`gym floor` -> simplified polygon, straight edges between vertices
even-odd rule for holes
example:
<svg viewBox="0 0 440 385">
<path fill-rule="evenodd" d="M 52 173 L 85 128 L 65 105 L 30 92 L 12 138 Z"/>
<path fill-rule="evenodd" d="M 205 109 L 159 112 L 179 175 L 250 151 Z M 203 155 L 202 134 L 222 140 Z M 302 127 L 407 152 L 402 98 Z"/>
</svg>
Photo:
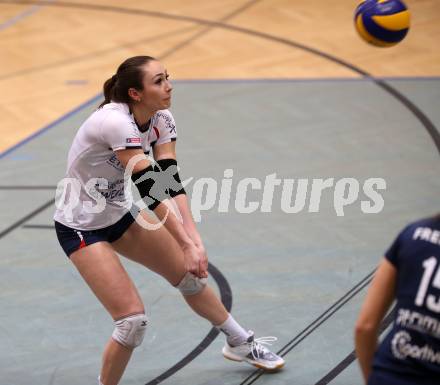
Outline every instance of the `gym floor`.
<svg viewBox="0 0 440 385">
<path fill-rule="evenodd" d="M 272 348 L 286 357 L 286 368 L 275 374 L 262 373 L 250 366 L 224 360 L 220 353 L 223 341 L 207 322 L 191 313 L 176 291 L 160 277 L 129 261 L 123 260 L 145 303 L 151 323 L 143 345 L 137 349 L 121 383 L 125 385 L 146 384 L 243 385 L 247 384 L 350 385 L 363 383 L 353 352 L 353 326 L 373 271 L 388 246 L 405 223 L 439 211 L 440 81 L 439 8 L 435 1 L 407 1 L 412 17 L 412 28 L 405 41 L 393 48 L 380 49 L 367 45 L 355 34 L 351 16 L 358 2 L 332 1 L 146 1 L 94 1 L 86 3 L 79 1 L 0 1 L 0 43 L 5 54 L 0 66 L 2 124 L 0 144 L 2 166 L 0 192 L 2 207 L 0 277 L 0 385 L 48 384 L 52 385 L 95 384 L 103 347 L 113 328 L 113 323 L 63 253 L 55 237 L 53 219 L 55 187 L 65 173 L 67 151 L 79 125 L 101 101 L 101 85 L 126 57 L 147 53 L 162 59 L 172 76 L 174 89 L 172 110 L 179 135 L 177 149 L 182 178 L 190 180 L 187 189 L 210 259 L 211 282 L 239 322 L 260 336 L 278 336 Z M 383 202 L 380 212 L 366 213 L 366 202 L 380 204 L 366 187 L 373 179 Z M 232 179 L 228 211 L 220 208 L 221 185 Z M 240 204 L 240 184 L 252 177 L 245 204 Z M 270 195 L 264 188 L 272 177 L 280 180 Z M 343 207 L 336 203 L 352 191 L 352 202 Z M 215 194 L 216 199 L 209 203 L 201 186 Z M 308 185 L 301 208 L 300 183 Z M 320 193 L 316 186 L 322 181 L 330 185 Z"/>
</svg>

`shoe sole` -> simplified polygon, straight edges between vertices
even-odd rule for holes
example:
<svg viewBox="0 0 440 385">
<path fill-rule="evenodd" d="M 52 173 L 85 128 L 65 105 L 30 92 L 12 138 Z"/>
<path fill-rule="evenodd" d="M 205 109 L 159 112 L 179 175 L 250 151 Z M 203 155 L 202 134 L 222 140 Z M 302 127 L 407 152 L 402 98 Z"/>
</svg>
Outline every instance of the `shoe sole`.
<svg viewBox="0 0 440 385">
<path fill-rule="evenodd" d="M 231 355 L 228 353 L 222 352 L 223 355 L 226 359 L 237 362 L 242 362 L 244 361 L 260 369 L 262 369 L 266 371 L 276 371 L 282 368 L 285 364 L 284 362 L 274 367 L 268 367 L 246 358 L 244 359 L 240 357 L 235 355 Z"/>
</svg>

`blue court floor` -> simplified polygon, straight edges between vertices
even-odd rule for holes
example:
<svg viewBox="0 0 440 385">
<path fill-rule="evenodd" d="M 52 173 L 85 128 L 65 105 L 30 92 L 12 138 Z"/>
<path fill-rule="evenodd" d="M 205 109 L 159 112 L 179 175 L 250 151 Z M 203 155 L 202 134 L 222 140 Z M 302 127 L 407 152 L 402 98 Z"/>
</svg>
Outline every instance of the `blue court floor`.
<svg viewBox="0 0 440 385">
<path fill-rule="evenodd" d="M 178 293 L 161 278 L 130 261 L 123 261 L 143 297 L 151 323 L 142 347 L 137 349 L 121 384 L 262 385 L 348 385 L 361 384 L 360 372 L 352 355 L 354 323 L 373 271 L 387 248 L 404 224 L 439 211 L 440 183 L 439 175 L 440 79 L 389 79 L 383 81 L 391 90 L 372 80 L 309 80 L 235 81 L 176 81 L 172 111 L 178 127 L 177 153 L 183 179 L 193 178 L 186 187 L 210 258 L 210 284 L 220 293 L 237 320 L 260 336 L 278 336 L 274 349 L 285 356 L 286 368 L 275 374 L 262 373 L 247 365 L 225 361 L 221 355 L 222 340 L 206 321 L 191 313 Z M 112 332 L 113 323 L 63 253 L 56 239 L 52 221 L 55 187 L 64 174 L 68 149 L 79 125 L 99 103 L 99 96 L 42 130 L 40 134 L 1 155 L 1 238 L 0 279 L 0 385 L 58 385 L 95 384 L 104 344 Z M 230 184 L 230 193 L 221 188 Z"/>
</svg>

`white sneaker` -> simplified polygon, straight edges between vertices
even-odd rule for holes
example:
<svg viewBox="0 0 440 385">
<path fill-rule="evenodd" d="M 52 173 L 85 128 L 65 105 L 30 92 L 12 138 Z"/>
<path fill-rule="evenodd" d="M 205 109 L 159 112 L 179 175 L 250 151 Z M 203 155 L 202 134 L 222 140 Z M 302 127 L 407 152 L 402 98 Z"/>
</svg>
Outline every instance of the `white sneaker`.
<svg viewBox="0 0 440 385">
<path fill-rule="evenodd" d="M 226 343 L 222 350 L 223 356 L 227 359 L 240 362 L 245 361 L 252 365 L 262 369 L 271 371 L 279 369 L 283 367 L 285 363 L 283 358 L 272 352 L 262 344 L 271 345 L 269 342 L 277 341 L 277 337 L 263 337 L 255 339 L 252 331 L 250 331 L 251 334 L 247 341 L 237 346 L 230 346 L 226 341 Z"/>
</svg>

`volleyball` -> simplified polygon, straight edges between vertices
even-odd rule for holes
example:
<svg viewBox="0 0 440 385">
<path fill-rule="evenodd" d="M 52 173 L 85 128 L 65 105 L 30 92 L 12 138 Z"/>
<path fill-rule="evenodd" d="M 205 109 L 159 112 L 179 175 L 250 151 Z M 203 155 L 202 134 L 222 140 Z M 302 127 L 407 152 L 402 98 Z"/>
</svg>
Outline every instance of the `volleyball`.
<svg viewBox="0 0 440 385">
<path fill-rule="evenodd" d="M 404 3 L 399 0 L 364 0 L 356 7 L 354 18 L 355 26 L 358 33 L 365 41 L 373 45 L 381 47 L 387 47 L 394 46 L 405 38 L 409 29 L 410 23 L 410 12 Z"/>
</svg>

